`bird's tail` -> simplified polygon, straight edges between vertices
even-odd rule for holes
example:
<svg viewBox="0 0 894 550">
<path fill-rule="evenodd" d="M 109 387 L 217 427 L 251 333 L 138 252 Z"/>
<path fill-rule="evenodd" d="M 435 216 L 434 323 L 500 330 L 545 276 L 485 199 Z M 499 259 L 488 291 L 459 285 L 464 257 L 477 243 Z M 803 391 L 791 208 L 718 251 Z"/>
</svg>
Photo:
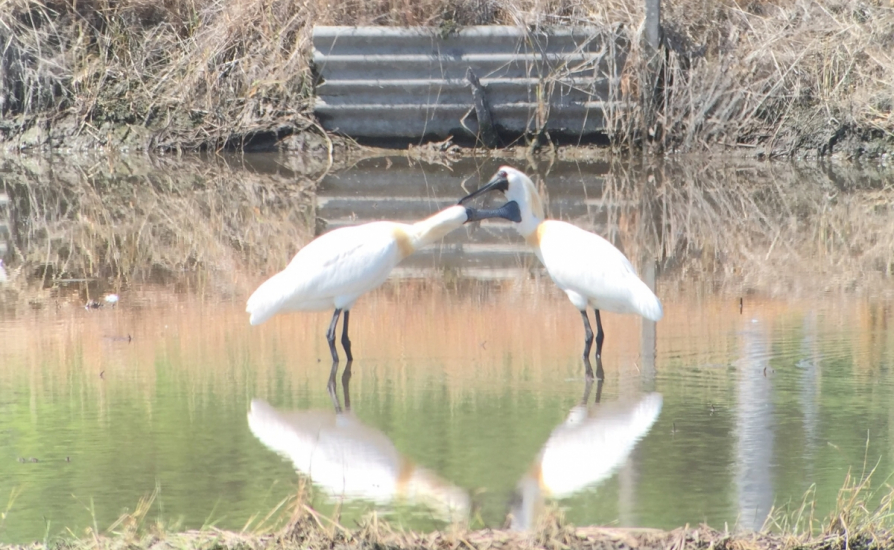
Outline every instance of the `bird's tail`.
<svg viewBox="0 0 894 550">
<path fill-rule="evenodd" d="M 630 429 L 630 433 L 636 433 L 644 436 L 658 418 L 663 404 L 663 399 L 661 394 L 657 393 L 652 393 L 645 396 L 635 407 L 631 418 Z"/>
<path fill-rule="evenodd" d="M 250 314 L 250 324 L 254 326 L 263 323 L 279 311 L 285 299 L 285 295 L 281 289 L 281 284 L 283 273 L 281 272 L 273 276 L 262 284 L 249 298 L 246 307 L 246 312 Z"/>
<path fill-rule="evenodd" d="M 663 308 L 659 299 L 645 283 L 640 280 L 640 286 L 635 290 L 634 301 L 638 313 L 645 318 L 657 322 L 663 317 Z"/>
</svg>

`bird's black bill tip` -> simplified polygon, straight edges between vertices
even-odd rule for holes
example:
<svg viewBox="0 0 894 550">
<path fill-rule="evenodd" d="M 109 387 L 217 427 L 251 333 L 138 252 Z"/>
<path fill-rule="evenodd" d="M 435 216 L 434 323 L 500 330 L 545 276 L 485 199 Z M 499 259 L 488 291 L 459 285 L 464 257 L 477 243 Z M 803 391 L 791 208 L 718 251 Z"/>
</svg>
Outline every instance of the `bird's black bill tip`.
<svg viewBox="0 0 894 550">
<path fill-rule="evenodd" d="M 519 205 L 516 201 L 509 201 L 497 210 L 501 213 L 498 216 L 512 222 L 518 223 L 522 221 Z"/>
<path fill-rule="evenodd" d="M 468 218 L 466 223 L 478 221 L 491 218 L 502 218 L 516 223 L 521 222 L 520 210 L 516 201 L 511 201 L 496 209 L 477 209 L 466 206 L 467 216 Z"/>
<path fill-rule="evenodd" d="M 484 186 L 462 198 L 457 203 L 461 205 L 475 197 L 491 191 L 500 191 L 504 192 L 508 190 L 508 180 L 505 172 L 501 170 Z"/>
</svg>

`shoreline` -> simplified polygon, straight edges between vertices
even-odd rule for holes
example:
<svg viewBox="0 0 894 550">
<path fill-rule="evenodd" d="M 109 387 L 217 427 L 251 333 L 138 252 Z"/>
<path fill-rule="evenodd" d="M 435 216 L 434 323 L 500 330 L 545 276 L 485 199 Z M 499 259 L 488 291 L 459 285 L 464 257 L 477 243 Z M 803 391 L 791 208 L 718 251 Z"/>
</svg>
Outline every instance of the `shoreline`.
<svg viewBox="0 0 894 550">
<path fill-rule="evenodd" d="M 163 548 L 247 550 L 279 550 L 303 548 L 378 549 L 400 550 L 449 549 L 483 550 L 500 548 L 526 550 L 563 548 L 570 550 L 598 549 L 603 550 L 778 550 L 784 549 L 813 550 L 881 550 L 894 544 L 894 532 L 880 526 L 862 526 L 851 531 L 842 526 L 839 531 L 829 529 L 817 534 L 717 530 L 705 525 L 694 527 L 688 525 L 671 530 L 647 528 L 601 527 L 576 527 L 562 522 L 561 513 L 550 515 L 536 530 L 522 531 L 489 528 L 473 530 L 458 526 L 427 533 L 419 533 L 396 528 L 372 515 L 361 522 L 356 529 L 348 529 L 304 505 L 287 526 L 274 532 L 237 532 L 211 528 L 173 532 L 146 529 L 127 523 L 141 519 L 123 515 L 118 531 L 107 534 L 96 534 L 82 539 L 62 538 L 49 542 L 17 545 L 0 544 L 0 550 L 75 550 L 127 548 L 159 549 Z"/>
<path fill-rule="evenodd" d="M 645 114 L 640 91 L 652 66 L 638 40 L 644 6 L 631 0 L 614 0 L 594 6 L 582 5 L 553 12 L 551 5 L 529 6 L 516 0 L 499 0 L 474 6 L 452 0 L 422 0 L 402 9 L 383 0 L 357 8 L 315 0 L 299 5 L 277 0 L 245 0 L 224 4 L 210 0 L 149 5 L 133 0 L 108 5 L 91 0 L 47 6 L 33 0 L 21 0 L 0 16 L 0 40 L 7 45 L 0 59 L 0 147 L 12 151 L 70 151 L 87 150 L 175 152 L 192 151 L 290 151 L 332 157 L 334 151 L 356 150 L 355 141 L 323 131 L 313 115 L 314 81 L 311 36 L 313 25 L 429 26 L 448 33 L 470 25 L 519 25 L 534 29 L 569 25 L 596 28 L 618 25 L 632 46 L 621 78 L 621 112 L 605 134 L 610 152 L 662 154 L 701 153 L 768 159 L 875 159 L 886 165 L 894 154 L 894 47 L 894 9 L 880 3 L 794 0 L 790 5 L 758 1 L 747 6 L 715 0 L 708 6 L 687 1 L 663 7 L 663 69 L 655 111 Z"/>
</svg>

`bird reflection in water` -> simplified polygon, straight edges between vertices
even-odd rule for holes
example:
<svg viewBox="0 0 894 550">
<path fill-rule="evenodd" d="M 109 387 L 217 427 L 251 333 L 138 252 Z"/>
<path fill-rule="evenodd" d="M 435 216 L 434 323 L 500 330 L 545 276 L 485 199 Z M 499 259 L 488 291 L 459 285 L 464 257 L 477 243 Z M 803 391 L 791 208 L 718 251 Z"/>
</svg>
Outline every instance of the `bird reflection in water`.
<svg viewBox="0 0 894 550">
<path fill-rule="evenodd" d="M 518 483 L 510 508 L 509 523 L 512 529 L 521 530 L 534 528 L 548 498 L 557 499 L 569 497 L 610 477 L 626 460 L 638 441 L 646 435 L 659 416 L 662 406 L 662 396 L 657 393 L 648 394 L 635 400 L 601 403 L 602 380 L 597 381 L 596 397 L 594 406 L 587 405 L 593 382 L 588 378 L 581 404 L 572 408 L 565 421 L 554 429 L 531 467 Z M 587 360 L 587 370 L 592 368 Z"/>
<path fill-rule="evenodd" d="M 381 505 L 401 502 L 428 507 L 441 519 L 448 521 L 460 521 L 468 519 L 470 504 L 468 493 L 429 470 L 414 463 L 400 453 L 389 438 L 382 432 L 361 422 L 351 411 L 349 388 L 352 365 L 349 361 L 342 377 L 345 406 L 341 408 L 336 390 L 335 375 L 338 364 L 333 364 L 329 387 L 335 410 L 278 411 L 261 399 L 252 400 L 248 420 L 251 431 L 266 447 L 291 460 L 297 471 L 307 477 L 333 499 L 364 500 Z"/>
</svg>

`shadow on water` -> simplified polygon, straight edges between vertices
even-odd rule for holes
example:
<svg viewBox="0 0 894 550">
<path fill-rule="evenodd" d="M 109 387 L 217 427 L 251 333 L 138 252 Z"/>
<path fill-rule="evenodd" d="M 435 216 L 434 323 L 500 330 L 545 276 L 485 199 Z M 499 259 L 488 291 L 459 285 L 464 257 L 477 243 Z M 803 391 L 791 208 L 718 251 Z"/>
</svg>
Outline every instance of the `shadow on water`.
<svg viewBox="0 0 894 550">
<path fill-rule="evenodd" d="M 226 295 L 245 292 L 253 281 L 281 269 L 298 248 L 316 234 L 349 224 L 382 219 L 416 221 L 450 204 L 488 179 L 504 160 L 467 158 L 429 165 L 403 156 L 362 159 L 347 169 L 327 171 L 318 164 L 282 155 L 159 158 L 141 157 L 78 159 L 0 157 L 1 193 L 6 195 L 8 249 L 4 261 L 13 281 L 39 281 L 49 288 L 80 280 L 104 287 L 159 282 Z M 616 159 L 564 161 L 509 161 L 532 176 L 538 186 L 550 217 L 569 221 L 604 236 L 628 255 L 646 278 L 656 274 L 675 285 L 697 283 L 741 295 L 753 293 L 784 295 L 837 291 L 870 291 L 889 288 L 894 269 L 894 195 L 890 173 L 870 166 L 802 165 L 710 160 L 651 163 Z M 395 277 L 438 277 L 444 280 L 505 280 L 538 274 L 539 264 L 507 223 L 492 222 L 448 235 L 442 243 L 410 257 L 394 272 Z"/>
<path fill-rule="evenodd" d="M 623 251 L 648 279 L 659 275 L 675 284 L 708 284 L 712 288 L 741 293 L 806 294 L 829 291 L 889 288 L 894 269 L 894 189 L 890 184 L 892 175 L 883 170 L 817 165 L 783 165 L 742 161 L 668 162 L 656 164 L 617 160 L 566 162 L 508 162 L 533 176 L 550 218 L 566 220 L 605 237 Z M 325 175 L 316 191 L 317 233 L 350 224 L 379 219 L 411 221 L 430 215 L 486 181 L 506 161 L 498 159 L 460 159 L 447 167 L 421 164 L 402 158 L 373 158 L 359 162 L 350 170 Z M 538 272 L 539 264 L 509 224 L 490 220 L 471 231 L 451 233 L 443 242 L 404 261 L 394 275 L 419 278 L 439 271 L 451 279 L 512 279 Z"/>
<path fill-rule="evenodd" d="M 58 158 L 0 157 L 0 192 L 9 200 L 0 205 L 0 213 L 8 212 L 8 249 L 4 259 L 19 287 L 27 284 L 78 291 L 84 296 L 94 297 L 111 288 L 140 283 L 152 283 L 187 290 L 206 289 L 217 295 L 233 293 L 232 275 L 278 267 L 313 231 L 312 195 L 316 179 L 312 172 L 298 178 L 294 160 L 250 157 L 252 162 L 240 162 L 232 157 L 194 157 L 172 158 L 139 156 L 116 158 Z M 0 219 L 0 240 L 3 236 L 4 220 Z"/>
</svg>

